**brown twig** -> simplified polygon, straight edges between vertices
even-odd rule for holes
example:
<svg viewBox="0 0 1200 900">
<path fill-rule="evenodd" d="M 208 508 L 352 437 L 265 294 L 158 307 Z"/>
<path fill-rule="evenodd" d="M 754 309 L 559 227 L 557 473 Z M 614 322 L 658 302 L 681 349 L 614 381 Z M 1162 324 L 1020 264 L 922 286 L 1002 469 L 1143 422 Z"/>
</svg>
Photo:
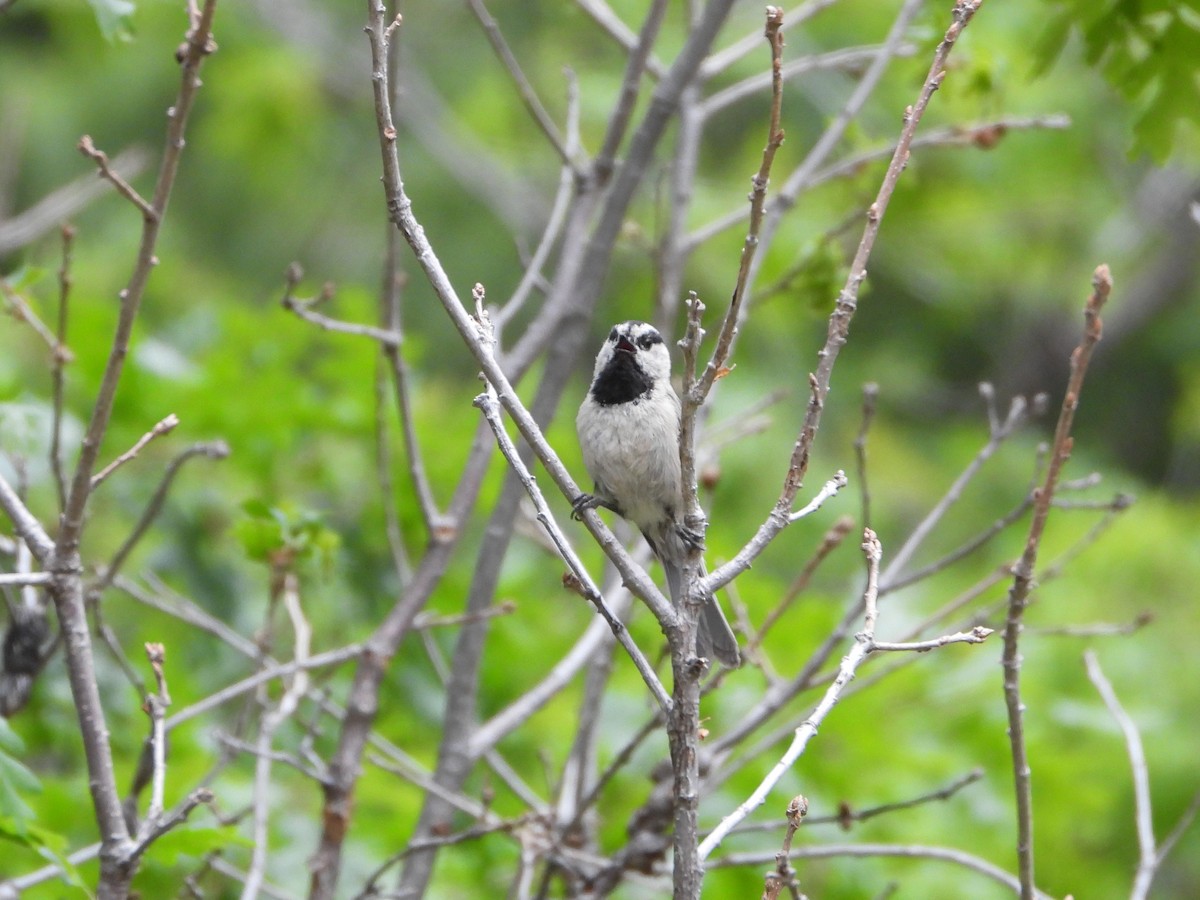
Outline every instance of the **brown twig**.
<svg viewBox="0 0 1200 900">
<path fill-rule="evenodd" d="M 948 862 L 974 872 L 1012 891 L 1019 889 L 1018 879 L 987 860 L 953 848 L 921 845 L 864 843 L 860 844 L 824 844 L 793 848 L 790 859 L 826 859 L 844 857 L 859 858 L 882 857 L 932 859 Z M 710 868 L 723 868 L 766 865 L 775 861 L 772 852 L 731 853 L 709 864 Z M 1036 895 L 1037 900 L 1050 900 L 1050 896 L 1039 891 Z M 963 891 L 969 896 L 969 888 Z"/>
<path fill-rule="evenodd" d="M 146 433 L 128 450 L 119 456 L 111 463 L 92 477 L 91 484 L 92 491 L 96 488 L 122 465 L 136 457 L 144 447 L 156 438 L 169 433 L 179 425 L 179 418 L 172 413 L 154 425 L 152 429 Z"/>
<path fill-rule="evenodd" d="M 793 838 L 808 812 L 808 800 L 802 795 L 798 795 L 790 801 L 786 810 L 787 827 L 781 850 L 776 855 L 776 870 L 766 875 L 762 900 L 776 900 L 784 886 L 788 887 L 794 898 L 800 898 L 795 871 L 790 864 L 791 847 Z"/>
<path fill-rule="evenodd" d="M 303 271 L 297 263 L 293 263 L 288 268 L 285 278 L 285 292 L 281 300 L 281 305 L 302 319 L 328 331 L 366 337 L 377 342 L 384 347 L 398 346 L 401 340 L 398 333 L 367 324 L 344 322 L 317 312 L 313 309 L 317 304 L 327 302 L 333 298 L 334 290 L 332 285 L 325 285 L 320 294 L 308 300 L 302 300 L 294 296 L 293 292 L 303 275 Z"/>
<path fill-rule="evenodd" d="M 576 169 L 577 165 L 570 148 L 534 90 L 504 38 L 494 17 L 490 14 L 482 0 L 468 0 L 468 5 L 480 24 L 490 45 L 517 88 L 522 102 L 565 166 Z"/>
<path fill-rule="evenodd" d="M 855 452 L 861 508 L 861 524 L 865 527 L 871 526 L 869 483 L 867 477 L 867 437 L 876 412 L 879 389 L 878 383 L 870 382 L 862 387 L 862 416 L 859 431 L 853 444 Z"/>
<path fill-rule="evenodd" d="M 115 396 L 127 357 L 132 332 L 151 271 L 157 263 L 156 248 L 160 229 L 179 167 L 187 122 L 200 84 L 199 71 L 205 58 L 215 49 L 210 36 L 217 0 L 207 0 L 179 56 L 182 71 L 179 92 L 170 110 L 162 162 L 151 202 L 135 203 L 143 213 L 142 235 L 133 271 L 120 296 L 120 306 L 112 345 L 86 430 L 60 522 L 58 538 L 46 567 L 55 576 L 49 588 L 58 614 L 69 678 L 83 737 L 91 792 L 102 843 L 100 874 L 96 895 L 101 898 L 125 896 L 137 862 L 130 854 L 136 846 L 128 834 L 115 781 L 111 751 L 86 620 L 79 548 L 92 489 L 92 477 L 111 417 Z"/>
<path fill-rule="evenodd" d="M 92 138 L 87 134 L 80 138 L 78 148 L 83 155 L 93 160 L 97 165 L 100 176 L 111 182 L 118 192 L 136 206 L 148 222 L 157 222 L 162 212 L 141 196 L 115 169 L 111 164 L 108 156 L 94 145 Z"/>
<path fill-rule="evenodd" d="M 795 443 L 779 499 L 766 520 L 747 544 L 732 560 L 709 575 L 705 587 L 714 590 L 745 570 L 766 545 L 788 524 L 791 507 L 807 472 L 810 452 L 818 430 L 837 357 L 848 337 L 851 320 L 856 310 L 858 293 L 867 273 L 866 267 L 888 205 L 908 159 L 909 149 L 919 123 L 930 101 L 946 75 L 945 64 L 953 45 L 978 8 L 980 2 L 957 1 L 953 21 L 939 44 L 916 104 L 906 109 L 901 135 L 875 200 L 868 209 L 866 225 L 847 278 L 830 319 L 825 344 L 820 352 L 816 372 L 810 375 L 810 398 L 803 423 Z M 870 76 L 865 76 L 861 89 Z"/>
<path fill-rule="evenodd" d="M 31 207 L 0 222 L 0 258 L 32 243 L 81 211 L 93 200 L 109 191 L 109 182 L 99 180 L 91 171 L 53 191 Z M 132 178 L 144 170 L 149 156 L 142 148 L 134 147 L 121 152 L 109 162 L 111 169 L 126 178 Z"/>
<path fill-rule="evenodd" d="M 751 795 L 721 821 L 701 842 L 698 852 L 701 860 L 706 859 L 733 829 L 755 809 L 763 803 L 771 790 L 802 754 L 821 723 L 837 703 L 845 687 L 850 683 L 859 665 L 872 652 L 877 614 L 878 578 L 882 547 L 875 533 L 864 528 L 863 550 L 867 566 L 867 582 L 862 595 L 864 613 L 862 630 L 855 638 L 854 645 L 843 659 L 838 675 L 821 700 L 805 720 L 795 730 L 791 745 Z"/>
<path fill-rule="evenodd" d="M 1071 429 L 1091 354 L 1102 335 L 1100 312 L 1111 291 L 1112 281 L 1107 265 L 1100 265 L 1093 275 L 1093 292 L 1085 305 L 1085 325 L 1083 339 L 1071 356 L 1071 372 L 1055 432 L 1048 468 L 1043 485 L 1035 492 L 1032 521 L 1022 556 L 1014 567 L 1012 584 L 1009 592 L 1002 661 L 1010 747 L 1013 766 L 1017 813 L 1017 854 L 1021 900 L 1031 900 L 1035 896 L 1032 793 L 1029 762 L 1023 727 L 1025 708 L 1021 698 L 1020 681 L 1021 660 L 1019 646 L 1023 616 L 1034 581 L 1034 571 L 1052 500 L 1063 468 L 1070 455 L 1072 447 Z"/>
<path fill-rule="evenodd" d="M 75 230 L 70 224 L 61 227 L 62 257 L 58 275 L 59 293 L 57 314 L 56 343 L 59 350 L 53 354 L 52 371 L 53 408 L 49 454 L 49 461 L 56 488 L 59 514 L 66 507 L 66 478 L 63 465 L 61 448 L 65 381 L 65 366 L 70 360 L 69 354 L 64 352 L 68 321 L 70 292 L 73 282 L 71 271 Z"/>
<path fill-rule="evenodd" d="M 961 146 L 987 149 L 994 146 L 997 140 L 1011 132 L 1035 129 L 1064 129 L 1070 127 L 1071 120 L 1062 114 L 1032 117 L 1005 117 L 987 122 L 969 125 L 956 125 L 933 130 L 913 138 L 909 149 L 943 146 Z M 896 144 L 891 144 L 856 154 L 822 168 L 815 168 L 795 184 L 796 193 L 788 197 L 792 206 L 802 193 L 838 178 L 850 177 L 860 172 L 867 164 L 890 158 L 895 154 Z M 687 236 L 684 246 L 686 252 L 690 253 L 720 233 L 738 224 L 746 218 L 746 210 L 741 206 L 699 227 Z M 756 293 L 766 294 L 769 288 Z"/>
<path fill-rule="evenodd" d="M 842 516 L 826 532 L 816 550 L 812 556 L 789 586 L 780 602 L 768 613 L 757 632 L 748 641 L 746 649 L 747 654 L 761 645 L 767 634 L 808 586 L 817 569 L 824 561 L 842 542 L 854 526 L 853 518 Z"/>
<path fill-rule="evenodd" d="M 216 460 L 224 459 L 230 452 L 228 445 L 223 440 L 207 443 L 196 443 L 177 455 L 168 466 L 159 484 L 138 521 L 128 536 L 118 549 L 95 583 L 88 586 L 88 597 L 93 598 L 110 585 L 118 574 L 129 555 L 161 511 L 173 481 L 183 464 L 194 457 L 201 456 Z"/>
<path fill-rule="evenodd" d="M 614 169 L 617 152 L 629 126 L 638 96 L 641 79 L 648 66 L 652 51 L 663 21 L 668 3 L 664 0 L 653 0 L 635 42 L 629 49 L 617 102 L 609 119 L 602 145 L 593 162 L 592 175 L 601 186 L 608 181 Z"/>
<path fill-rule="evenodd" d="M 3 278 L 0 278 L 0 291 L 9 307 L 10 314 L 16 319 L 29 325 L 42 340 L 56 357 L 64 353 L 69 360 L 71 355 L 69 350 L 61 344 L 54 333 L 40 318 L 26 299 Z"/>
<path fill-rule="evenodd" d="M 752 179 L 752 188 L 749 199 L 750 221 L 742 249 L 739 267 L 733 292 L 709 362 L 693 383 L 685 380 L 685 406 L 700 407 L 716 380 L 726 372 L 726 368 L 748 283 L 752 264 L 758 249 L 768 185 L 775 156 L 785 137 L 781 124 L 783 81 L 782 69 L 783 35 L 783 10 L 779 7 L 767 6 L 765 36 L 771 49 L 772 98 L 766 143 L 758 171 Z"/>
<path fill-rule="evenodd" d="M 761 33 L 754 31 L 728 46 L 712 54 L 705 60 L 700 72 L 702 80 L 706 81 L 723 72 L 739 60 L 760 47 Z M 786 33 L 802 24 L 827 7 L 839 0 L 805 0 L 785 13 L 782 31 Z"/>
</svg>

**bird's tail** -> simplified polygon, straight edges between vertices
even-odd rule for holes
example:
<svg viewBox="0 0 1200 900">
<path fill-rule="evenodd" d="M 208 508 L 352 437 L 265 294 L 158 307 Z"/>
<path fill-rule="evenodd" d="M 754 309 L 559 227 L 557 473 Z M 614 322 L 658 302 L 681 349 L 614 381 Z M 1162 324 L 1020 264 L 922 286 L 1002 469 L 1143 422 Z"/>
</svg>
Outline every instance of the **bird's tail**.
<svg viewBox="0 0 1200 900">
<path fill-rule="evenodd" d="M 730 668 L 738 668 L 741 663 L 738 642 L 715 595 L 710 593 L 706 597 L 700 611 L 697 636 L 697 655 L 713 659 Z M 678 605 L 683 589 L 682 569 L 674 563 L 662 560 L 671 601 Z M 703 577 L 706 573 L 701 561 L 699 576 Z"/>
</svg>

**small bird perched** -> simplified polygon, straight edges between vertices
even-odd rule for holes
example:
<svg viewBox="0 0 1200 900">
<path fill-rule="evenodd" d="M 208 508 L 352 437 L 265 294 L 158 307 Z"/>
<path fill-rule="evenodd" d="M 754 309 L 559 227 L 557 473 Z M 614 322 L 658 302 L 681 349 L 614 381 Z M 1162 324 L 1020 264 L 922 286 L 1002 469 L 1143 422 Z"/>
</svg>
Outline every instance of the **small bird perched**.
<svg viewBox="0 0 1200 900">
<path fill-rule="evenodd" d="M 613 327 L 597 356 L 591 386 L 577 414 L 576 423 L 585 466 L 595 484 L 594 493 L 581 495 L 574 503 L 575 518 L 584 510 L 602 506 L 614 511 L 638 527 L 664 567 L 670 598 L 678 605 L 682 589 L 682 567 L 689 551 L 702 546 L 702 538 L 682 522 L 683 501 L 679 452 L 680 401 L 670 382 L 670 353 L 659 332 L 646 322 L 630 321 Z M 741 665 L 737 641 L 714 595 L 706 597 L 698 624 L 697 653 L 731 667 Z"/>
</svg>

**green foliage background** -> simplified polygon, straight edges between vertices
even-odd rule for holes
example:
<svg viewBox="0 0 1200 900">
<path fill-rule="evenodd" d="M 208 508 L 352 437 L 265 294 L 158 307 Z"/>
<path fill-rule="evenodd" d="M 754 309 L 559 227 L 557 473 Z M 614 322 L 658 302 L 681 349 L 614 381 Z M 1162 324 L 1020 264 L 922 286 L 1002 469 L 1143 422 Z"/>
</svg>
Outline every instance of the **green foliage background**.
<svg viewBox="0 0 1200 900">
<path fill-rule="evenodd" d="M 887 217 L 811 470 L 809 489 L 851 461 L 861 383 L 881 384 L 880 411 L 870 438 L 872 506 L 885 551 L 896 546 L 987 438 L 976 382 L 995 381 L 1003 403 L 1015 391 L 1048 391 L 1056 409 L 1092 268 L 1108 261 L 1117 282 L 1108 326 L 1083 397 L 1070 476 L 1105 473 L 1091 498 L 1134 492 L 1139 502 L 1036 597 L 1029 626 L 1128 621 L 1147 611 L 1154 621 L 1131 637 L 1085 639 L 1029 634 L 1024 666 L 1035 795 L 1039 885 L 1057 896 L 1108 897 L 1126 893 L 1137 861 L 1130 776 L 1121 739 L 1082 671 L 1081 650 L 1091 645 L 1145 736 L 1160 838 L 1196 793 L 1200 674 L 1195 635 L 1200 563 L 1200 373 L 1196 227 L 1181 201 L 1200 185 L 1195 117 L 1197 19 L 1191 3 L 1097 5 L 1019 0 L 986 4 L 966 34 L 923 129 L 1010 115 L 1069 114 L 1069 130 L 1011 131 L 990 148 L 928 148 L 915 154 Z M 191 462 L 129 572 L 148 569 L 247 636 L 264 620 L 269 572 L 245 552 L 239 533 L 261 550 L 264 529 L 296 527 L 327 561 L 306 571 L 304 596 L 321 651 L 364 636 L 395 597 L 374 463 L 373 349 L 367 342 L 319 332 L 279 308 L 285 266 L 298 259 L 309 274 L 302 292 L 337 283 L 334 315 L 372 322 L 386 229 L 359 5 L 226 4 L 218 10 L 218 53 L 210 62 L 104 456 L 117 454 L 170 411 L 183 423 L 110 481 L 98 496 L 84 554 L 101 561 L 121 543 L 170 457 L 190 441 L 224 438 L 234 451 L 226 462 Z M 794 792 L 807 794 L 813 815 L 909 798 L 981 765 L 986 778 L 950 801 L 879 818 L 843 836 L 831 828 L 804 828 L 799 844 L 853 839 L 955 845 L 1012 869 L 1014 830 L 997 642 L 920 657 L 880 687 L 848 696 L 760 816 L 779 816 Z M 464 5 L 418 4 L 404 10 L 401 156 L 416 209 L 461 293 L 477 280 L 504 298 L 521 274 L 519 251 L 536 241 L 559 172 Z M 110 153 L 134 143 L 156 152 L 178 76 L 171 54 L 186 25 L 178 5 L 149 0 L 136 6 L 22 0 L 0 17 L 0 127 L 9 130 L 0 216 L 26 207 L 91 167 L 73 148 L 83 132 Z M 803 198 L 769 251 L 760 287 L 806 262 L 787 289 L 760 299 L 714 409 L 718 421 L 779 387 L 787 393 L 768 430 L 726 450 L 711 497 L 710 558 L 728 557 L 752 531 L 776 494 L 850 240 L 827 233 L 872 195 L 882 170 L 870 165 Z M 62 853 L 95 840 L 69 693 L 57 659 L 0 747 L 28 769 L 0 768 L 4 820 L 0 878 L 33 868 L 37 844 Z M 517 612 L 496 622 L 485 665 L 484 716 L 518 696 L 585 627 L 590 613 L 559 586 L 560 569 L 534 541 L 515 542 L 499 597 L 517 600 Z M 565 117 L 564 65 L 579 74 L 584 145 L 594 152 L 621 78 L 622 57 L 571 4 L 495 3 L 494 14 L 556 119 Z M 404 306 L 418 423 L 438 498 L 448 498 L 477 421 L 475 368 L 419 277 L 411 279 Z M 131 207 L 110 194 L 77 215 L 67 400 L 76 432 L 97 385 L 140 224 Z M 43 464 L 49 389 L 47 349 L 14 321 L 0 323 L 0 447 L 29 457 L 33 507 L 49 522 L 54 493 Z M 127 649 L 163 640 L 177 708 L 249 673 L 251 664 L 222 645 L 113 592 L 103 610 Z M 812 897 L 870 897 L 895 880 L 903 897 L 1003 897 L 992 884 L 936 862 L 891 860 L 807 861 L 797 866 Z M 706 141 L 692 226 L 739 206 L 762 149 L 766 96 L 723 113 Z M 392 668 L 378 730 L 424 763 L 434 762 L 442 688 L 415 638 Z M 926 550 L 928 560 L 986 526 L 1019 500 L 1052 415 L 993 460 Z M 861 560 L 847 541 L 767 647 L 782 671 L 794 671 L 860 588 Z M 361 783 L 347 887 L 403 844 L 419 808 L 416 790 L 372 768 Z M 642 195 L 615 259 L 595 328 L 650 313 L 652 245 L 664 213 L 661 192 Z M 944 3 L 922 14 L 914 56 L 897 62 L 847 139 L 848 152 L 891 141 L 947 19 Z M 789 532 L 737 587 L 753 618 L 764 616 L 835 516 L 859 510 L 852 490 Z M 298 891 L 318 823 L 319 789 L 300 779 L 280 782 L 270 877 Z M 200 814 L 149 856 L 136 884 L 145 897 L 171 896 L 205 850 L 226 842 L 232 861 L 247 853 L 231 830 Z M 788 85 L 778 174 L 797 163 L 851 88 L 847 77 L 825 73 Z M 881 636 L 899 632 L 1020 551 L 1016 531 L 960 568 L 891 598 L 882 611 Z M 788 56 L 881 39 L 895 5 L 849 0 L 788 37 Z M 495 896 L 516 861 L 512 842 L 496 836 L 443 855 L 440 896 Z M 534 785 L 569 749 L 578 693 L 552 705 L 501 748 Z M 136 694 L 106 657 L 100 672 L 122 783 L 127 783 L 146 729 Z M 732 228 L 694 256 L 684 281 L 718 311 L 732 284 L 742 232 Z M 5 278 L 24 268 L 41 315 L 53 321 L 58 244 L 52 234 L 0 262 Z M 220 753 L 207 721 L 174 733 L 168 792 L 193 784 Z M 619 659 L 602 754 L 614 753 L 648 713 L 639 681 Z M 1160 875 L 1157 897 L 1200 896 L 1200 829 L 1191 830 Z M 666 749 L 658 740 L 604 804 L 613 845 L 647 789 L 644 773 Z M 1097 522 L 1096 513 L 1062 510 L 1054 514 L 1043 559 L 1052 560 Z M 714 699 L 709 726 L 716 732 L 763 689 L 747 670 Z M 769 751 L 705 803 L 708 821 L 745 797 L 774 758 Z M 459 611 L 470 576 L 471 535 L 433 604 L 436 612 Z M 398 460 L 394 479 L 409 551 L 419 554 L 424 536 Z M 713 871 L 711 897 L 751 896 L 761 873 Z M 217 790 L 225 810 L 248 799 L 252 762 L 241 759 Z M 581 475 L 567 410 L 553 424 L 550 438 Z M 742 4 L 726 39 L 759 28 L 760 7 Z M 783 829 L 734 839 L 732 849 L 775 849 Z M 471 529 L 480 530 L 503 473 L 495 464 Z M 674 9 L 663 43 L 679 44 L 683 11 Z M 765 68 L 766 50 L 738 64 L 738 76 Z M 656 630 L 642 613 L 632 629 L 650 647 Z M 497 787 L 496 809 L 513 812 L 518 803 Z M 61 897 L 70 889 L 58 882 L 30 896 Z M 613 4 L 632 23 L 644 3 Z M 591 359 L 580 359 L 577 396 L 584 390 Z M 329 675 L 335 697 L 346 673 Z"/>
</svg>

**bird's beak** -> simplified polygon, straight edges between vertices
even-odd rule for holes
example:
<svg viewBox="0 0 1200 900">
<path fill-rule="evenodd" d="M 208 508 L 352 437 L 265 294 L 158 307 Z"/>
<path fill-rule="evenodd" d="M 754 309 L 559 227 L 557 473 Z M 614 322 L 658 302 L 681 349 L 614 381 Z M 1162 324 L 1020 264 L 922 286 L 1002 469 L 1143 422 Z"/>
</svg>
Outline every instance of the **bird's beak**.
<svg viewBox="0 0 1200 900">
<path fill-rule="evenodd" d="M 636 349 L 631 341 L 626 336 L 622 336 L 618 339 L 615 350 L 626 352 L 632 355 L 636 353 Z"/>
</svg>

